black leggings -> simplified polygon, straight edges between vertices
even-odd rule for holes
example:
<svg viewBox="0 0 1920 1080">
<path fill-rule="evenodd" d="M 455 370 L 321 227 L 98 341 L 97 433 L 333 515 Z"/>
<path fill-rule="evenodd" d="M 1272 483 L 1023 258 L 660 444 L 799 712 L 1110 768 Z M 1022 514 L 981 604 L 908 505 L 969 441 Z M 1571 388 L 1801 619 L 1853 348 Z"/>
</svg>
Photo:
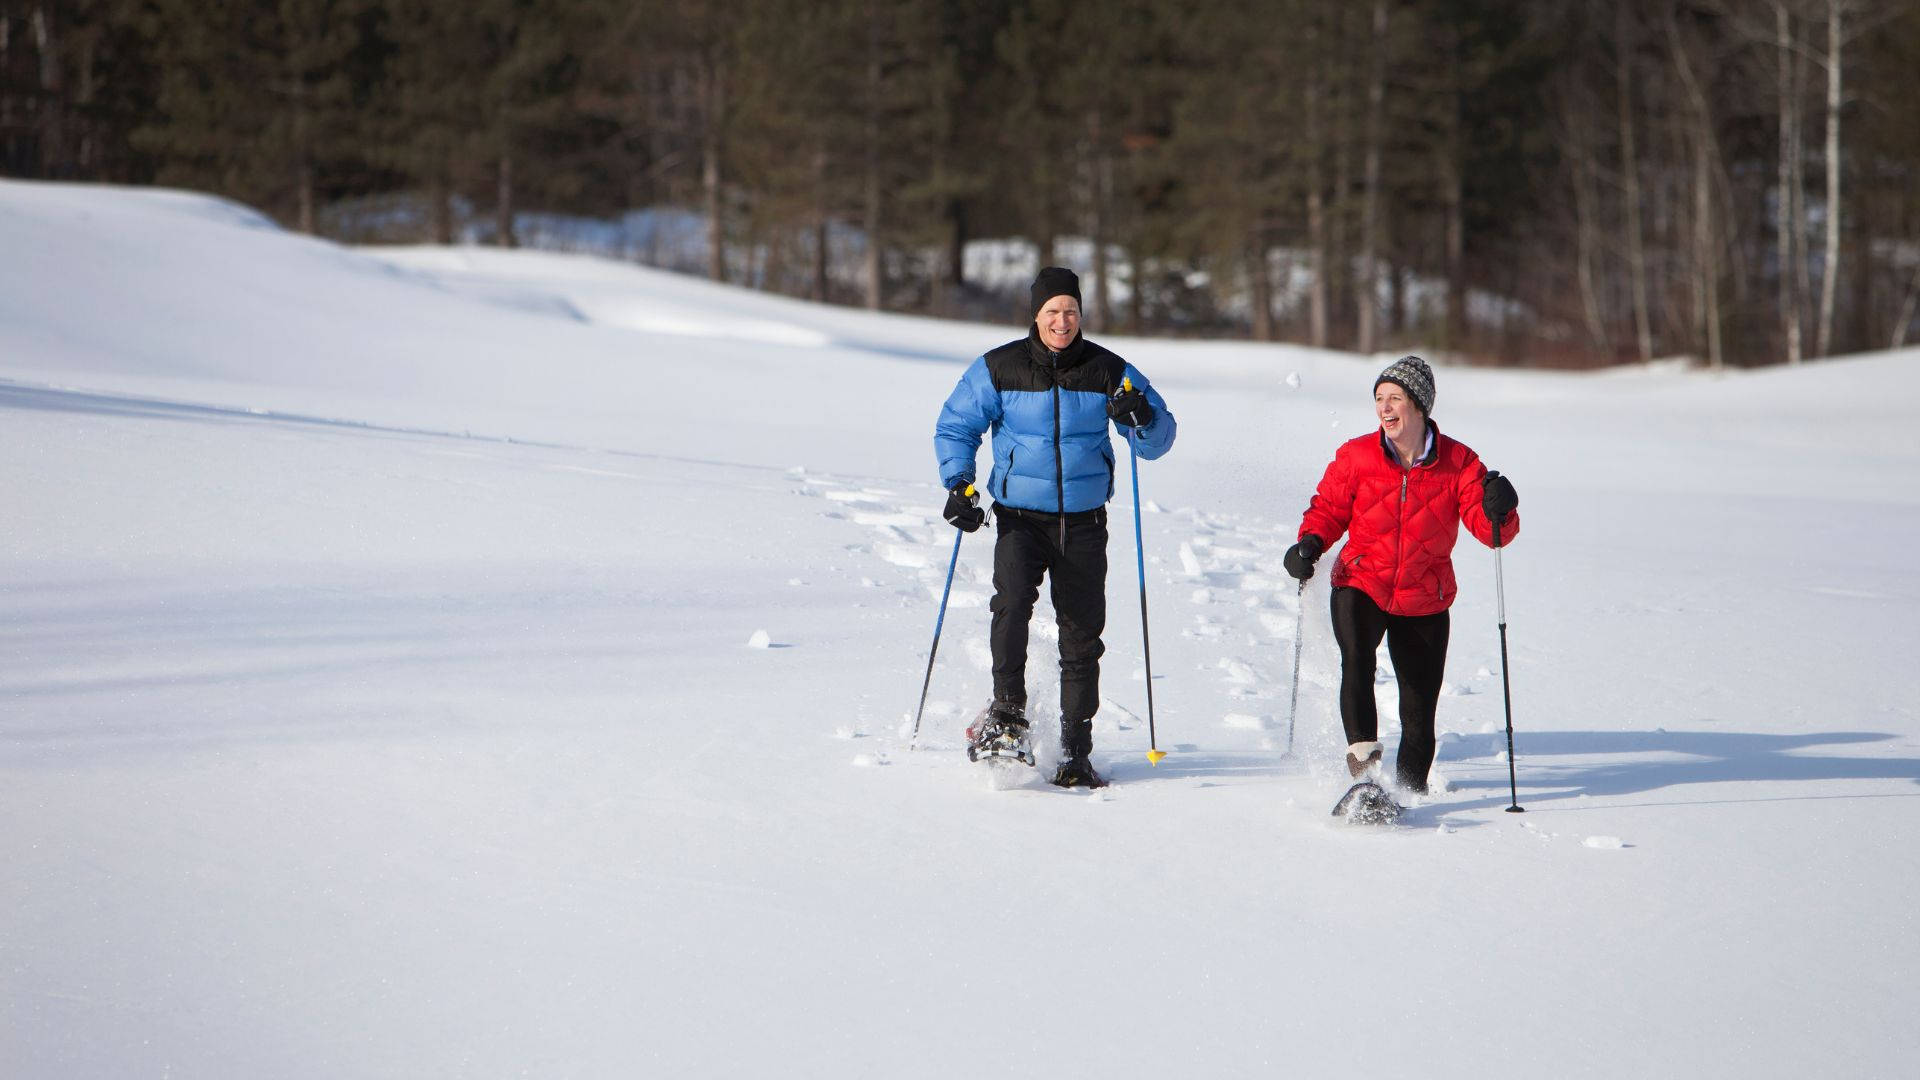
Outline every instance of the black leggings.
<svg viewBox="0 0 1920 1080">
<path fill-rule="evenodd" d="M 1395 771 L 1401 785 L 1422 791 L 1435 754 L 1435 716 L 1448 644 L 1450 621 L 1448 611 L 1422 616 L 1397 616 L 1382 611 L 1366 593 L 1354 587 L 1338 587 L 1331 594 L 1332 623 L 1342 658 L 1341 713 L 1348 743 L 1374 741 L 1378 739 L 1378 721 L 1374 690 L 1377 648 L 1384 635 L 1398 681 L 1401 738 Z"/>
</svg>

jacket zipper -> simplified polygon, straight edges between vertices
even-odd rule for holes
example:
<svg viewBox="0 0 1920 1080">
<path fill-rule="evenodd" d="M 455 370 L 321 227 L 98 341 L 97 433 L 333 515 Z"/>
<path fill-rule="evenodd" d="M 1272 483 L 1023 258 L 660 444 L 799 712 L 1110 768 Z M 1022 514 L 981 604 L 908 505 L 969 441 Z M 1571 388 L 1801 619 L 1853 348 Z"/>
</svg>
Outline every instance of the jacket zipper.
<svg viewBox="0 0 1920 1080">
<path fill-rule="evenodd" d="M 1405 520 L 1410 472 L 1403 467 L 1400 501 L 1397 511 L 1396 538 L 1396 550 L 1394 564 L 1395 571 L 1390 596 L 1390 607 L 1399 593 L 1401 577 L 1405 568 L 1406 558 L 1404 549 L 1405 531 Z"/>
<path fill-rule="evenodd" d="M 1059 359 L 1058 354 L 1052 354 L 1053 368 L 1052 372 L 1053 444 L 1056 468 L 1057 511 L 1059 515 L 1059 543 L 1063 553 L 1066 545 L 1066 528 L 1064 502 L 1064 467 L 1060 410 Z"/>
</svg>

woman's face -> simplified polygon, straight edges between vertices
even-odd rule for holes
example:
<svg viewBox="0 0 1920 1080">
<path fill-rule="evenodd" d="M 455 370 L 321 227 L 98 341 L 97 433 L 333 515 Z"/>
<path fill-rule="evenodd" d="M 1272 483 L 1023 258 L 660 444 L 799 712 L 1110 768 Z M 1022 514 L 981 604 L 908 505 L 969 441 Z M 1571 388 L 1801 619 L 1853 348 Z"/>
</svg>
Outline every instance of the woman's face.
<svg viewBox="0 0 1920 1080">
<path fill-rule="evenodd" d="M 1081 314 L 1079 304 L 1071 295 L 1061 295 L 1050 298 L 1042 307 L 1035 318 L 1041 342 L 1049 350 L 1057 352 L 1071 344 L 1079 329 Z"/>
<path fill-rule="evenodd" d="M 1402 386 L 1388 380 L 1379 384 L 1375 391 L 1376 413 L 1383 431 L 1390 440 L 1396 440 L 1411 432 L 1419 431 L 1424 434 L 1424 416 Z"/>
</svg>

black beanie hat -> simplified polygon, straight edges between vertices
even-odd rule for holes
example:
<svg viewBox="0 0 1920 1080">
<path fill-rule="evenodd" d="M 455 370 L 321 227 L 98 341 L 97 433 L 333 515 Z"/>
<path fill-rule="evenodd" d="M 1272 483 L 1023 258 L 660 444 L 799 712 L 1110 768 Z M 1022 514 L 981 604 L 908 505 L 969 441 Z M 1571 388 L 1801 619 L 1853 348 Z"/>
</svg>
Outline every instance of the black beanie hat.
<svg viewBox="0 0 1920 1080">
<path fill-rule="evenodd" d="M 1036 317 L 1043 306 L 1054 296 L 1067 295 L 1073 297 L 1078 305 L 1081 301 L 1081 294 L 1077 275 L 1069 269 L 1061 267 L 1045 267 L 1040 270 L 1030 288 L 1030 318 Z"/>
<path fill-rule="evenodd" d="M 1380 383 L 1390 381 L 1399 385 L 1411 396 L 1423 415 L 1430 416 L 1435 398 L 1435 386 L 1431 369 L 1422 358 L 1410 355 L 1402 358 L 1390 365 L 1378 376 L 1374 385 L 1376 391 Z"/>
</svg>

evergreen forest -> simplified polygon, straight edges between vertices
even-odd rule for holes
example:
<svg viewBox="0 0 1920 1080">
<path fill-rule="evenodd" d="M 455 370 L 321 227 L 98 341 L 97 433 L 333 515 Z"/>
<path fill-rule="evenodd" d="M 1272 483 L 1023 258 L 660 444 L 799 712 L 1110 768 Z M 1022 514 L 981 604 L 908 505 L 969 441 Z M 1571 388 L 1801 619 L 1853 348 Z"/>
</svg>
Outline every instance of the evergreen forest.
<svg viewBox="0 0 1920 1080">
<path fill-rule="evenodd" d="M 1757 366 L 1902 345 L 1918 337 L 1920 286 L 1920 3 L 1909 0 L 226 0 L 0 0 L 0 177 L 182 187 L 218 193 L 260 208 L 288 228 L 352 243 L 469 243 L 590 249 L 783 294 L 886 310 L 1019 323 L 1033 266 L 1063 263 L 1081 272 L 1089 331 L 1285 340 L 1372 353 L 1411 346 L 1480 364 L 1588 367 L 1684 356 L 1706 366 Z"/>
</svg>

